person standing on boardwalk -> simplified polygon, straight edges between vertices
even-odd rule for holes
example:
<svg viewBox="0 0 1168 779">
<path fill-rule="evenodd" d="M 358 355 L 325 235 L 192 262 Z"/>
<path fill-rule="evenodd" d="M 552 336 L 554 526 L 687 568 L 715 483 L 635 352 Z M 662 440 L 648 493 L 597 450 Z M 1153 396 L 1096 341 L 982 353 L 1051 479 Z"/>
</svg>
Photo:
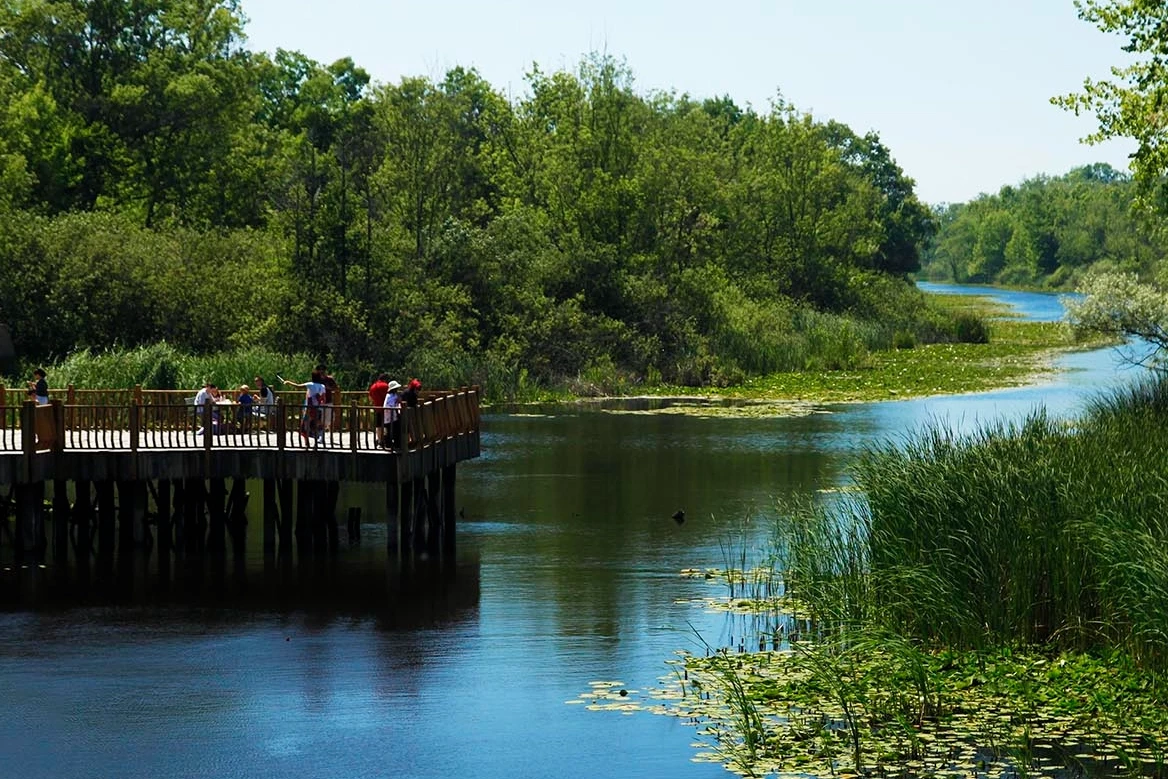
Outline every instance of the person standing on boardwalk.
<svg viewBox="0 0 1168 779">
<path fill-rule="evenodd" d="M 325 388 L 325 393 L 322 402 L 322 424 L 324 431 L 332 430 L 334 419 L 333 406 L 340 401 L 340 388 L 335 378 L 327 372 L 327 367 L 323 363 L 316 366 L 316 371 L 320 376 L 320 382 Z"/>
<path fill-rule="evenodd" d="M 416 378 L 411 378 L 404 393 L 402 395 L 402 400 L 404 405 L 410 408 L 416 408 L 418 404 L 419 395 L 422 385 L 421 381 Z"/>
<path fill-rule="evenodd" d="M 395 380 L 388 383 L 383 405 L 384 409 L 384 423 L 388 430 L 388 436 L 381 441 L 385 448 L 397 449 L 399 443 L 401 439 L 400 432 L 400 408 L 401 400 L 399 391 L 401 387 L 400 383 Z"/>
<path fill-rule="evenodd" d="M 322 404 L 326 390 L 320 371 L 313 371 L 309 382 L 299 383 L 283 379 L 283 384 L 306 389 L 299 435 L 305 440 L 312 439 L 319 448 L 324 436 L 324 428 L 322 424 Z"/>
<path fill-rule="evenodd" d="M 374 408 L 375 428 L 375 445 L 380 447 L 384 432 L 384 413 L 383 408 L 388 390 L 388 374 L 381 373 L 369 387 L 367 393 L 371 403 Z"/>
<path fill-rule="evenodd" d="M 29 390 L 29 394 L 34 397 L 35 401 L 38 405 L 48 405 L 49 401 L 48 392 L 49 392 L 46 377 L 46 373 L 43 368 L 38 367 L 33 371 L 34 381 L 28 382 Z"/>
</svg>

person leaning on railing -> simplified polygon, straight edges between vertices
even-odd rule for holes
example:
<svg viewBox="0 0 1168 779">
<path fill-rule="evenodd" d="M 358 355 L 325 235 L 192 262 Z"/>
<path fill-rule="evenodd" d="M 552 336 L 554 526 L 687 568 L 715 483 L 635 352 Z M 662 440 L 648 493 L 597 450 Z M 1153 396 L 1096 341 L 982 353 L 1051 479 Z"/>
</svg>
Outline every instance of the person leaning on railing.
<svg viewBox="0 0 1168 779">
<path fill-rule="evenodd" d="M 49 392 L 46 377 L 46 373 L 43 368 L 38 368 L 33 371 L 34 381 L 28 382 L 29 391 L 29 395 L 33 397 L 38 405 L 48 405 L 49 401 L 48 392 Z"/>
</svg>

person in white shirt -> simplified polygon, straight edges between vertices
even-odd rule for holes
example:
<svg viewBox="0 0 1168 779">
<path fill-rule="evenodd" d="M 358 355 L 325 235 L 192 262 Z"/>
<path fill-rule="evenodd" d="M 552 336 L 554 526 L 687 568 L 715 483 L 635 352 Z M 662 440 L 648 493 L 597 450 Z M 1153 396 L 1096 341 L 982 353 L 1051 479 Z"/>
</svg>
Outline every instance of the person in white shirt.
<svg viewBox="0 0 1168 779">
<path fill-rule="evenodd" d="M 195 397 L 193 403 L 195 410 L 196 419 L 199 425 L 196 435 L 203 435 L 205 426 L 203 420 L 207 402 L 210 401 L 214 404 L 216 386 L 208 381 L 198 392 Z M 211 421 L 214 422 L 214 416 Z"/>
<path fill-rule="evenodd" d="M 309 382 L 299 383 L 281 379 L 285 385 L 305 388 L 305 397 L 300 428 L 300 434 L 304 440 L 313 439 L 317 448 L 323 443 L 324 433 L 321 416 L 321 408 L 326 390 L 320 371 L 313 371 Z"/>
<path fill-rule="evenodd" d="M 399 414 L 401 402 L 400 390 L 402 385 L 395 380 L 388 383 L 388 388 L 383 405 L 384 411 L 384 425 L 388 431 L 387 440 L 384 444 L 387 448 L 396 448 L 400 437 L 400 423 Z"/>
</svg>

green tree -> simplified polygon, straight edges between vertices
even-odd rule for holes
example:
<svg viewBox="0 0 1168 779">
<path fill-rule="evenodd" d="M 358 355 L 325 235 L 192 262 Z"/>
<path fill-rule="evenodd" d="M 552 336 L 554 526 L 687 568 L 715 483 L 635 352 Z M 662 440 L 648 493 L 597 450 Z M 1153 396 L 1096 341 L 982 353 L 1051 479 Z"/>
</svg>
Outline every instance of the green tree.
<svg viewBox="0 0 1168 779">
<path fill-rule="evenodd" d="M 1127 41 L 1122 50 L 1136 56 L 1136 61 L 1125 67 L 1112 67 L 1113 79 L 1097 81 L 1086 79 L 1081 92 L 1052 98 L 1052 102 L 1076 114 L 1091 113 L 1099 120 L 1098 130 L 1086 137 L 1086 141 L 1096 143 L 1115 138 L 1132 138 L 1139 144 L 1132 158 L 1131 166 L 1143 203 L 1162 213 L 1168 212 L 1168 102 L 1168 5 L 1150 0 L 1076 0 L 1075 4 L 1080 18 L 1097 26 L 1101 31 L 1120 35 Z"/>
</svg>

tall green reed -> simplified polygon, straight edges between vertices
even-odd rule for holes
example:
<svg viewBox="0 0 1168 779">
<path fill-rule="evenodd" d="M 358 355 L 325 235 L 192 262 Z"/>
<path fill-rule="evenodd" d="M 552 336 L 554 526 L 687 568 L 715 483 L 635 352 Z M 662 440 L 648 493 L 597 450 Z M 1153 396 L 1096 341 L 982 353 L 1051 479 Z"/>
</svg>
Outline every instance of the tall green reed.
<svg viewBox="0 0 1168 779">
<path fill-rule="evenodd" d="M 896 443 L 876 444 L 861 455 L 854 470 L 858 493 L 833 502 L 804 505 L 785 512 L 778 527 L 786 586 L 824 626 L 875 625 L 931 645 L 974 648 L 996 645 L 1039 644 L 1061 649 L 1121 648 L 1149 668 L 1168 672 L 1168 457 L 1164 457 L 1163 432 L 1168 426 L 1168 392 L 1162 379 L 1126 389 L 1092 406 L 1071 426 L 1038 412 L 1020 423 L 990 425 L 964 436 L 935 425 Z"/>
</svg>

